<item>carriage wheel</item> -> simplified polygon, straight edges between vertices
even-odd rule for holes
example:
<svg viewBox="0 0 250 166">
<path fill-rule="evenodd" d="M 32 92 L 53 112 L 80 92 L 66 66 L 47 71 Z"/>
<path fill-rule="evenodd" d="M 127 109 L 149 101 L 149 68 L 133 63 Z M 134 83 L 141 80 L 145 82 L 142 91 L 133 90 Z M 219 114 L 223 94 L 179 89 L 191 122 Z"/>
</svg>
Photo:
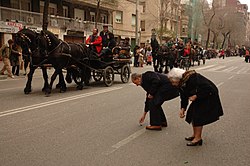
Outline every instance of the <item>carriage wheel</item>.
<svg viewBox="0 0 250 166">
<path fill-rule="evenodd" d="M 184 60 L 183 59 L 180 61 L 179 68 L 184 69 Z"/>
<path fill-rule="evenodd" d="M 124 65 L 121 70 L 121 80 L 123 83 L 127 83 L 129 81 L 130 75 L 130 69 L 128 65 Z"/>
<path fill-rule="evenodd" d="M 101 80 L 103 76 L 102 72 L 100 71 L 95 71 L 94 69 L 93 73 L 93 77 L 96 82 L 102 81 Z"/>
<path fill-rule="evenodd" d="M 189 69 L 191 65 L 191 61 L 188 59 L 187 58 L 184 62 L 184 68 L 186 71 L 189 70 Z"/>
<path fill-rule="evenodd" d="M 109 87 L 110 86 L 113 84 L 114 80 L 114 71 L 112 67 L 110 66 L 109 66 L 105 68 L 103 73 L 103 77 L 105 85 Z"/>
</svg>

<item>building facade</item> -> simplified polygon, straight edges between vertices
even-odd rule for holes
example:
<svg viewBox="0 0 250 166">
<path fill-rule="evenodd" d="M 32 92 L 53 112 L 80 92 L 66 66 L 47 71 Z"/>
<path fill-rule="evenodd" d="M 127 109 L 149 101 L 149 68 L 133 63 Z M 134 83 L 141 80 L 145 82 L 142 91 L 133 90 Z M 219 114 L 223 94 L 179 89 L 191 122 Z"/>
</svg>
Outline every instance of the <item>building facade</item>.
<svg viewBox="0 0 250 166">
<path fill-rule="evenodd" d="M 48 11 L 48 30 L 57 35 L 60 39 L 71 42 L 83 42 L 88 36 L 92 34 L 92 29 L 96 26 L 101 31 L 104 24 L 109 26 L 109 30 L 113 32 L 116 36 L 120 36 L 123 38 L 128 37 L 134 39 L 135 37 L 135 11 L 136 13 L 135 1 L 127 0 L 101 0 L 97 17 L 97 2 L 90 0 L 77 0 L 73 1 L 69 0 L 50 0 Z M 28 28 L 38 32 L 42 31 L 44 6 L 44 1 L 40 0 L 0 0 L 0 45 L 7 42 L 11 38 L 13 34 L 24 28 Z M 139 5 L 138 9 L 142 9 Z M 95 22 L 98 22 L 97 26 Z M 98 21 L 96 21 L 98 17 Z"/>
<path fill-rule="evenodd" d="M 179 38 L 187 37 L 187 31 L 188 17 L 184 15 L 184 12 L 183 7 L 180 0 L 141 0 L 141 4 L 143 7 L 143 11 L 141 14 L 140 35 L 140 39 L 141 43 L 147 45 L 150 41 L 152 33 L 152 30 L 157 32 L 158 36 L 162 36 L 162 40 L 159 40 L 163 43 L 172 38 L 174 39 Z"/>
</svg>

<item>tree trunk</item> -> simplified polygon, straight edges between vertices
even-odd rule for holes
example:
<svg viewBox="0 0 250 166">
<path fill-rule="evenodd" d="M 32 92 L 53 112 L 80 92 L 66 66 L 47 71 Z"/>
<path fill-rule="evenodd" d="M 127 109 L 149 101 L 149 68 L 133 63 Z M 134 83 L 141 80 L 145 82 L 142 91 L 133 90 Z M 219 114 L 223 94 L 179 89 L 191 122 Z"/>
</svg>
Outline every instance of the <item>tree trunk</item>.
<svg viewBox="0 0 250 166">
<path fill-rule="evenodd" d="M 43 20 L 43 24 L 42 28 L 43 30 L 47 30 L 48 26 L 48 12 L 49 4 L 49 0 L 45 0 L 44 5 Z"/>
<path fill-rule="evenodd" d="M 207 38 L 206 45 L 206 51 L 208 48 L 209 41 L 210 39 L 210 34 L 211 30 L 212 29 L 208 28 Z"/>
<path fill-rule="evenodd" d="M 225 42 L 227 38 L 227 36 L 231 33 L 229 32 L 225 33 L 222 34 L 224 38 L 223 41 L 221 48 L 224 48 Z"/>
<path fill-rule="evenodd" d="M 95 28 L 97 28 L 97 23 L 99 22 L 100 18 L 99 19 L 100 15 L 100 0 L 97 0 L 97 4 L 96 13 Z"/>
</svg>

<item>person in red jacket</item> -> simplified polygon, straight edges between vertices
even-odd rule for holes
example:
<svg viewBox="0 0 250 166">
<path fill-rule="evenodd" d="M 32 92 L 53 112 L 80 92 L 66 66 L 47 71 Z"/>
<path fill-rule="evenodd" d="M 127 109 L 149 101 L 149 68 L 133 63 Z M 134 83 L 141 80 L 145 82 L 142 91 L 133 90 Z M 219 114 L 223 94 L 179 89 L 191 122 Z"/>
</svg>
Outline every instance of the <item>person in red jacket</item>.
<svg viewBox="0 0 250 166">
<path fill-rule="evenodd" d="M 89 44 L 92 50 L 99 55 L 100 55 L 102 48 L 102 37 L 100 36 L 98 36 L 98 29 L 96 28 L 93 29 L 93 34 L 89 36 L 90 37 L 86 40 L 86 44 Z"/>
<path fill-rule="evenodd" d="M 185 49 L 184 47 L 184 52 L 183 56 L 186 57 L 190 55 L 191 51 L 191 47 L 189 43 L 187 43 Z"/>
</svg>

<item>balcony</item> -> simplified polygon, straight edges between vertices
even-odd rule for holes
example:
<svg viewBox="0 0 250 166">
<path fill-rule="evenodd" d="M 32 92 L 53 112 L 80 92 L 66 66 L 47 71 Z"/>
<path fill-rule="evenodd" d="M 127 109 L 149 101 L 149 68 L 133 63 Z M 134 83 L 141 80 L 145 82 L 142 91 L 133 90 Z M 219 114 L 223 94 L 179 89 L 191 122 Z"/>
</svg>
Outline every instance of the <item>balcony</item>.
<svg viewBox="0 0 250 166">
<path fill-rule="evenodd" d="M 3 7 L 0 7 L 0 21 L 4 21 L 9 22 L 9 21 L 19 23 L 23 25 L 21 26 L 32 27 L 38 27 L 41 29 L 43 21 L 43 14 L 39 13 L 32 12 Z M 76 19 L 69 18 L 52 15 L 48 15 L 48 27 L 51 28 L 55 28 L 64 30 L 65 32 L 68 30 L 80 31 L 84 31 L 91 32 L 94 27 L 95 27 L 95 23 L 93 22 L 88 21 L 84 21 Z M 102 29 L 103 23 L 98 23 L 97 26 L 98 29 Z M 107 25 L 109 26 L 109 30 L 112 31 L 113 29 L 112 25 Z"/>
</svg>

